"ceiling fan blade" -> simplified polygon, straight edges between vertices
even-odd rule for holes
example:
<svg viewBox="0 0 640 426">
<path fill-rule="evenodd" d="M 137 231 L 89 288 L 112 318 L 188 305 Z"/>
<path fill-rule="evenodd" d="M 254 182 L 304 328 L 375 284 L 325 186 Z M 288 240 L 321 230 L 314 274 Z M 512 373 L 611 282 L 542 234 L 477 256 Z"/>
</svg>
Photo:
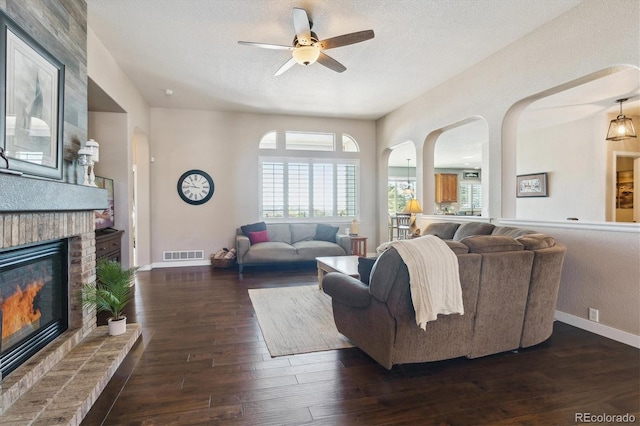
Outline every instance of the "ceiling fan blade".
<svg viewBox="0 0 640 426">
<path fill-rule="evenodd" d="M 294 8 L 292 13 L 294 29 L 298 40 L 298 43 L 302 45 L 311 45 L 311 35 L 310 22 L 307 14 L 305 10 L 300 8 Z"/>
<path fill-rule="evenodd" d="M 366 30 L 362 31 L 346 34 L 323 40 L 316 43 L 317 46 L 322 50 L 330 49 L 352 44 L 368 40 L 374 38 L 374 34 L 373 30 Z"/>
<path fill-rule="evenodd" d="M 322 52 L 320 52 L 317 62 L 334 71 L 340 73 L 346 70 L 346 67 L 334 59 L 327 55 Z"/>
<path fill-rule="evenodd" d="M 295 48 L 291 46 L 279 45 L 263 43 L 256 42 L 238 41 L 238 44 L 243 45 L 256 47 L 277 50 L 289 50 L 289 51 L 294 49 Z"/>
<path fill-rule="evenodd" d="M 280 68 L 274 75 L 274 77 L 282 74 L 294 65 L 297 63 L 293 57 L 292 58 L 288 60 L 285 64 L 283 64 Z"/>
</svg>

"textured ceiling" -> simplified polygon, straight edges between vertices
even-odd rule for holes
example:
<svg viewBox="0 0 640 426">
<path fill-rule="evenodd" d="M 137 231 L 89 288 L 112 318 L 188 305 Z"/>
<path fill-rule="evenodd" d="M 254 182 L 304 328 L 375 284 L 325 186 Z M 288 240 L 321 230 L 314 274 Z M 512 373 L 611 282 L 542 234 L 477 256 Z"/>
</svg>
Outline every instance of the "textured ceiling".
<svg viewBox="0 0 640 426">
<path fill-rule="evenodd" d="M 350 118 L 376 119 L 485 58 L 578 4 L 580 0 L 461 0 L 439 1 L 417 0 L 339 0 L 332 1 L 244 0 L 87 0 L 89 25 L 152 107 L 260 112 Z M 293 6 L 304 8 L 313 22 L 313 30 L 323 39 L 361 30 L 374 29 L 375 39 L 325 52 L 348 68 L 344 73 L 336 73 L 316 63 L 307 67 L 296 65 L 281 76 L 273 77 L 274 72 L 291 57 L 289 52 L 263 49 L 237 45 L 238 40 L 289 45 L 294 35 L 291 15 Z M 173 96 L 165 96 L 165 89 L 173 89 Z"/>
<path fill-rule="evenodd" d="M 576 0 L 339 0 L 332 1 L 246 0 L 87 0 L 89 25 L 135 85 L 151 107 L 239 111 L 350 118 L 377 119 L 499 50 L 580 3 Z M 631 97 L 625 108 L 626 115 L 640 115 L 640 72 L 633 68 L 531 103 L 519 119 L 519 132 L 560 124 L 597 114 L 617 111 L 616 97 Z M 264 49 L 237 45 L 238 40 L 287 45 L 293 41 L 292 7 L 304 8 L 313 22 L 313 29 L 321 39 L 368 29 L 375 30 L 375 39 L 325 52 L 348 68 L 344 73 L 336 73 L 318 64 L 305 67 L 297 65 L 278 77 L 272 76 L 290 57 L 290 52 Z M 436 146 L 436 167 L 476 168 L 481 164 L 481 146 L 487 139 L 485 124 L 482 120 L 442 133 Z M 90 110 L 116 111 L 120 108 L 90 80 Z M 390 165 L 406 167 L 408 157 L 415 164 L 414 146 L 401 146 L 391 155 Z M 165 96 L 166 88 L 175 91 L 172 96 Z"/>
</svg>

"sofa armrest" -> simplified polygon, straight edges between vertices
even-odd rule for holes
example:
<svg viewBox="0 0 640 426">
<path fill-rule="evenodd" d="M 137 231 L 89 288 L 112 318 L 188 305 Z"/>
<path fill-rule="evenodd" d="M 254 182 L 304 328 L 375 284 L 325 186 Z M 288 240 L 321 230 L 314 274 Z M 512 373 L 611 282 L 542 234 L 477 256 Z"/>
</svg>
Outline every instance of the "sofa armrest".
<svg viewBox="0 0 640 426">
<path fill-rule="evenodd" d="M 247 236 L 240 234 L 236 234 L 236 242 L 237 260 L 239 264 L 243 264 L 243 259 L 250 247 L 250 241 Z"/>
<path fill-rule="evenodd" d="M 347 235 L 336 235 L 336 240 L 337 244 L 341 246 L 345 251 L 345 252 L 348 256 L 352 254 L 351 249 L 351 238 Z"/>
<path fill-rule="evenodd" d="M 334 299 L 345 305 L 357 308 L 365 308 L 370 304 L 371 296 L 369 292 L 369 287 L 357 279 L 350 276 L 334 272 L 325 275 L 322 281 L 322 285 L 323 291 Z"/>
</svg>

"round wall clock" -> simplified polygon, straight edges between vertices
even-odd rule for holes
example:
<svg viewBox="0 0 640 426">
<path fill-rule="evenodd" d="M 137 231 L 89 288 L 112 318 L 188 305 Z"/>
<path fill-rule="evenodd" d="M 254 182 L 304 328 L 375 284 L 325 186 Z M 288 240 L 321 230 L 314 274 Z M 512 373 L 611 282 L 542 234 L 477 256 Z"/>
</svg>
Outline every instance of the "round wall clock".
<svg viewBox="0 0 640 426">
<path fill-rule="evenodd" d="M 214 183 L 209 174 L 201 170 L 193 169 L 195 170 L 190 170 L 181 175 L 177 183 L 177 190 L 182 200 L 189 204 L 196 205 L 203 204 L 210 200 L 214 192 Z"/>
</svg>

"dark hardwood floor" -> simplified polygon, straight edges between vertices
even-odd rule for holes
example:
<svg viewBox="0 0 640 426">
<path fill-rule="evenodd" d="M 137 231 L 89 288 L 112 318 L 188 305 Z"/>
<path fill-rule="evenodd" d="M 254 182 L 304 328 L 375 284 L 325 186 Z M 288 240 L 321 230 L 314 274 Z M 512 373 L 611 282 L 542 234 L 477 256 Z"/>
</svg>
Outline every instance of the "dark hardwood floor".
<svg viewBox="0 0 640 426">
<path fill-rule="evenodd" d="M 128 311 L 129 321 L 143 324 L 143 335 L 85 419 L 82 425 L 292 425 L 307 424 L 330 425 L 471 425 L 486 424 L 565 425 L 578 423 L 576 413 L 596 415 L 633 415 L 640 424 L 640 350 L 557 322 L 553 336 L 547 342 L 529 349 L 470 360 L 465 358 L 430 363 L 396 366 L 390 371 L 382 368 L 357 348 L 274 358 L 268 353 L 248 295 L 247 289 L 316 283 L 316 268 L 280 270 L 247 268 L 241 280 L 235 270 L 213 270 L 208 267 L 162 269 L 138 273 L 134 302 Z"/>
</svg>

